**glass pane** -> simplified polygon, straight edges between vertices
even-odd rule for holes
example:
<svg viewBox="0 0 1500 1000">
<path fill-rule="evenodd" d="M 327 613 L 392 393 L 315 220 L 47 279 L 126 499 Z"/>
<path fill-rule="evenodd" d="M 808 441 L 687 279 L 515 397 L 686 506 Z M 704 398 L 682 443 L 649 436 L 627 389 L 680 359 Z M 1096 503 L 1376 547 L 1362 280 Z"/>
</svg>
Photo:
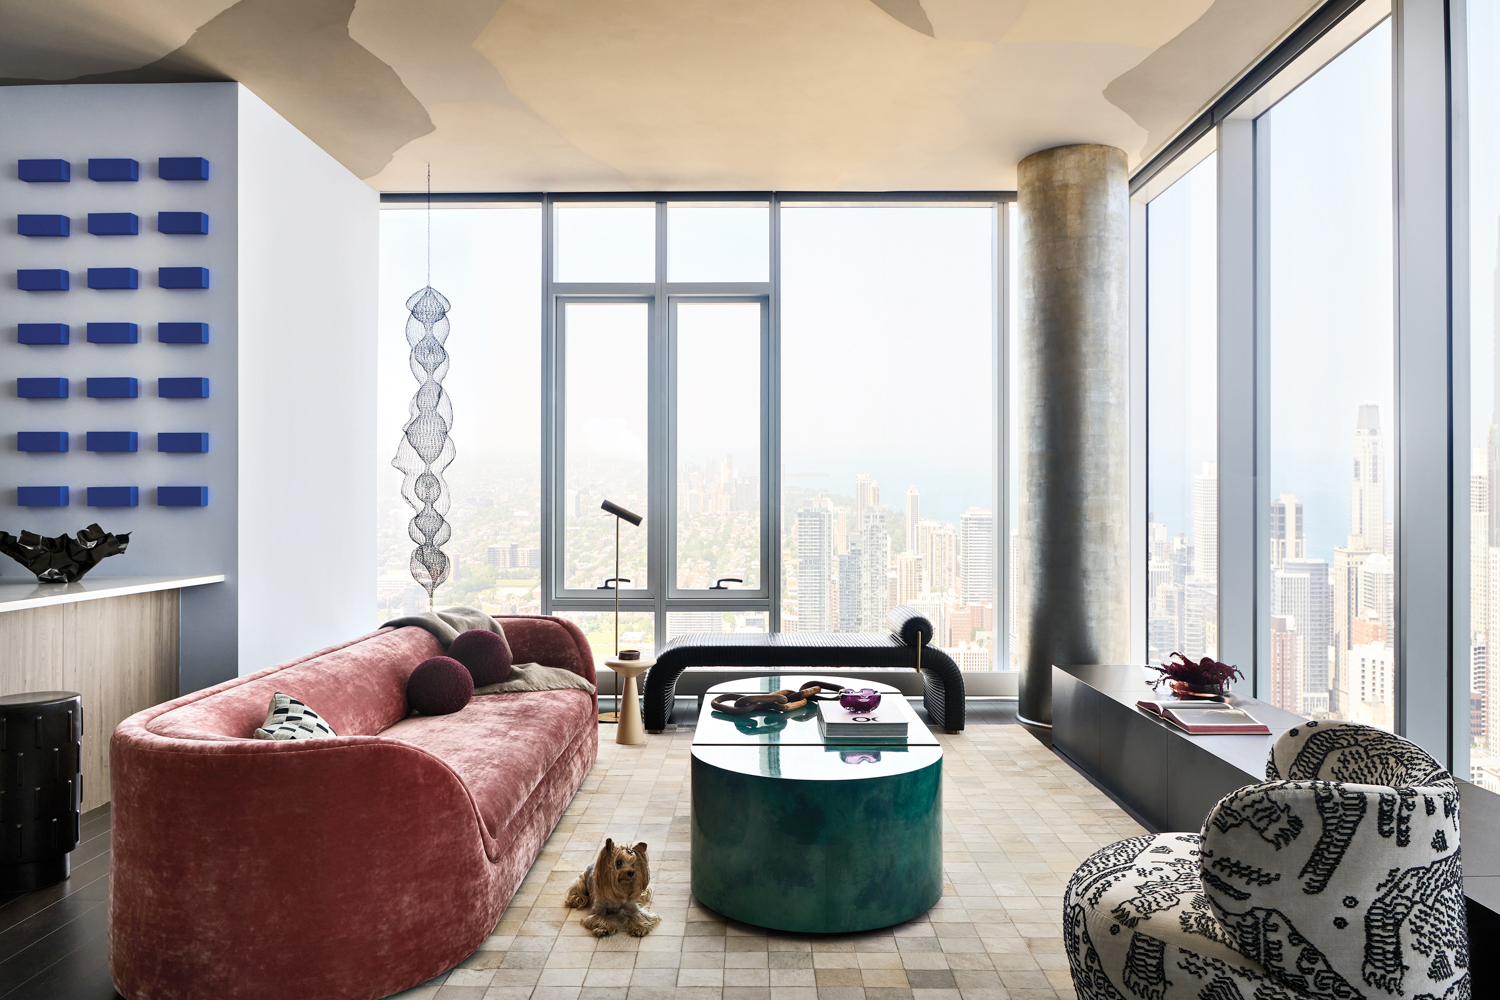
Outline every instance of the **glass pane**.
<svg viewBox="0 0 1500 1000">
<path fill-rule="evenodd" d="M 619 616 L 619 639 L 617 648 L 615 615 L 612 610 L 607 612 L 553 611 L 554 615 L 574 622 L 584 632 L 591 649 L 595 667 L 601 712 L 616 710 L 615 700 L 623 690 L 619 675 L 604 665 L 606 660 L 615 658 L 616 649 L 639 649 L 643 658 L 650 659 L 655 656 L 655 613 L 648 611 L 635 612 L 622 610 Z"/>
<path fill-rule="evenodd" d="M 938 643 L 965 666 L 989 669 L 995 645 L 996 530 L 993 516 L 994 210 L 989 207 L 797 206 L 782 211 L 783 629 L 806 631 L 885 631 L 887 609 L 901 600 L 927 611 L 938 630 Z"/>
<path fill-rule="evenodd" d="M 540 535 L 540 304 L 536 291 L 541 274 L 541 209 L 433 209 L 430 284 L 450 300 L 449 369 L 442 385 L 453 406 L 452 438 L 457 456 L 444 473 L 452 503 L 446 517 L 454 533 L 443 549 L 450 559 L 451 576 L 434 594 L 437 605 L 467 604 L 495 613 L 539 613 Z M 407 297 L 428 283 L 427 215 L 422 211 L 392 210 L 381 212 L 377 416 L 377 593 L 374 624 L 427 607 L 427 593 L 414 582 L 408 566 L 414 546 L 407 529 L 414 512 L 401 497 L 403 475 L 391 466 L 418 385 L 409 366 L 410 348 L 405 335 Z M 496 391 L 495 372 L 505 372 L 503 393 Z"/>
<path fill-rule="evenodd" d="M 1500 497 L 1500 367 L 1496 363 L 1496 326 L 1500 316 L 1500 138 L 1500 8 L 1491 2 L 1471 2 L 1468 6 L 1469 65 L 1469 309 L 1471 415 L 1470 420 L 1470 645 L 1468 685 L 1456 684 L 1455 721 L 1461 728 L 1467 718 L 1470 738 L 1470 779 L 1476 784 L 1500 793 L 1500 656 L 1493 653 L 1500 638 L 1500 598 L 1500 503 L 1490 499 Z"/>
<path fill-rule="evenodd" d="M 1148 396 L 1148 656 L 1151 663 L 1161 663 L 1177 651 L 1195 659 L 1217 655 L 1217 187 L 1216 154 L 1208 156 L 1147 206 Z"/>
<path fill-rule="evenodd" d="M 1394 576 L 1389 451 L 1383 435 L 1393 426 L 1393 375 L 1391 31 L 1387 20 L 1258 120 L 1258 141 L 1269 141 L 1270 443 L 1271 542 L 1263 556 L 1272 587 L 1268 693 L 1280 706 L 1307 716 L 1353 720 L 1388 728 L 1394 726 Z"/>
<path fill-rule="evenodd" d="M 729 589 L 758 589 L 761 584 L 761 504 L 760 500 L 762 307 L 760 303 L 680 303 L 676 306 L 677 390 L 677 587 L 702 590 L 722 584 Z"/>
<path fill-rule="evenodd" d="M 668 612 L 667 619 L 668 639 L 691 633 L 704 632 L 731 633 L 739 632 L 756 633 L 767 633 L 768 612 L 762 611 L 712 611 Z"/>
<path fill-rule="evenodd" d="M 674 282 L 763 282 L 769 280 L 769 207 L 765 205 L 738 205 L 670 203 L 668 207 L 668 280 Z"/>
<path fill-rule="evenodd" d="M 565 528 L 563 578 L 566 589 L 596 589 L 618 574 L 630 582 L 620 584 L 622 591 L 646 588 L 648 520 L 635 526 L 600 509 L 605 499 L 647 518 L 648 464 L 647 358 L 649 313 L 646 303 L 566 303 L 563 324 L 565 351 L 565 452 L 562 520 Z M 615 547 L 618 521 L 619 570 L 616 574 Z"/>
<path fill-rule="evenodd" d="M 652 202 L 622 205 L 568 204 L 555 206 L 556 282 L 655 282 L 655 226 L 656 208 Z"/>
<path fill-rule="evenodd" d="M 1009 443 L 1007 481 L 1009 517 L 1005 570 L 1007 574 L 1007 655 L 1004 664 L 996 664 L 996 669 L 1019 670 L 1019 578 L 1018 574 L 1019 532 L 1019 473 L 1020 441 L 1019 382 L 1020 372 L 1019 349 L 1019 252 L 1021 229 L 1019 209 L 1014 202 L 1006 206 L 1009 221 L 1008 282 L 1008 378 L 1006 406 L 1009 410 Z"/>
</svg>

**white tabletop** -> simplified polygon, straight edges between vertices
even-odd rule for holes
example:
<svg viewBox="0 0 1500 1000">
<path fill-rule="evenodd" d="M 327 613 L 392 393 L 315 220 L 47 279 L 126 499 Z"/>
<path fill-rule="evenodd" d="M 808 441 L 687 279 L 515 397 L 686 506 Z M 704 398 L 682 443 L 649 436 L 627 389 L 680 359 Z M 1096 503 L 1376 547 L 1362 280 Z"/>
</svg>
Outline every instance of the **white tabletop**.
<svg viewBox="0 0 1500 1000">
<path fill-rule="evenodd" d="M 92 573 L 75 583 L 37 583 L 34 578 L 0 577 L 0 613 L 85 601 L 224 582 L 225 575 L 127 576 L 105 576 Z"/>
</svg>

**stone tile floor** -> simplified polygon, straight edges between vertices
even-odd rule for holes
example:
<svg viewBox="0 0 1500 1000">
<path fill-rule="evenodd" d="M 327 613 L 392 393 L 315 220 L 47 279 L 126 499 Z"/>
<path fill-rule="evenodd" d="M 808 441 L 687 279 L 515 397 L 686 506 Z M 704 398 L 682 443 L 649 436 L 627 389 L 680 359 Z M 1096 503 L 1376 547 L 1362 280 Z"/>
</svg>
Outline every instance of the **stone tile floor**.
<svg viewBox="0 0 1500 1000">
<path fill-rule="evenodd" d="M 786 935 L 732 922 L 698 905 L 690 894 L 688 761 L 693 729 L 681 726 L 634 748 L 616 745 L 613 726 L 601 726 L 599 759 L 488 940 L 457 969 L 397 996 L 404 1000 L 1046 1000 L 1074 997 L 1061 944 L 1061 894 L 1076 865 L 1104 844 L 1145 831 L 1020 725 L 975 725 L 959 736 L 937 735 L 944 745 L 944 894 L 939 904 L 921 919 L 881 931 L 835 936 Z M 650 843 L 656 912 L 664 919 L 658 929 L 643 939 L 619 935 L 597 941 L 578 924 L 582 913 L 561 906 L 567 887 L 595 855 L 604 838 Z"/>
</svg>

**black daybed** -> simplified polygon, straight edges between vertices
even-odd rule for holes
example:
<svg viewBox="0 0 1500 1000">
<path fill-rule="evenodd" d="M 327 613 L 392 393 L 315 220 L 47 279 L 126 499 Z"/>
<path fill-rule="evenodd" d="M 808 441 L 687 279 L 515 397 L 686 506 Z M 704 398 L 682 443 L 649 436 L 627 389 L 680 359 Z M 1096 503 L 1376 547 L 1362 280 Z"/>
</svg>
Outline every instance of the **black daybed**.
<svg viewBox="0 0 1500 1000">
<path fill-rule="evenodd" d="M 889 633 L 693 633 L 668 641 L 658 652 L 655 665 L 647 672 L 643 702 L 645 730 L 659 734 L 671 719 L 677 679 L 688 667 L 791 667 L 810 671 L 832 667 L 918 667 L 918 658 L 925 681 L 924 704 L 932 721 L 951 734 L 963 730 L 965 718 L 965 687 L 961 670 L 947 654 L 929 645 L 933 635 L 932 623 L 911 608 L 902 606 L 888 612 Z"/>
</svg>

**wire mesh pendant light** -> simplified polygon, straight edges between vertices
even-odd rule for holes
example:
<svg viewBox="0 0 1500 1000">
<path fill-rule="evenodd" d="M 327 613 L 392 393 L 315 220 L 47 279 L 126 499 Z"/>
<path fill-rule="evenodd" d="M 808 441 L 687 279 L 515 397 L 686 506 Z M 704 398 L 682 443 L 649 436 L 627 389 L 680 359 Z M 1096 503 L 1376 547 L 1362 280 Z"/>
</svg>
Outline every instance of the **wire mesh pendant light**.
<svg viewBox="0 0 1500 1000">
<path fill-rule="evenodd" d="M 409 417 L 392 466 L 405 473 L 401 495 L 416 513 L 409 522 L 408 534 L 416 545 L 409 563 L 414 580 L 426 591 L 431 608 L 435 590 L 450 577 L 450 559 L 441 549 L 451 539 L 452 529 L 445 517 L 452 503 L 443 474 L 457 453 L 449 434 L 453 423 L 452 403 L 442 384 L 450 364 L 445 345 L 449 332 L 449 300 L 430 286 L 431 215 L 429 166 L 428 191 L 428 284 L 410 296 L 405 304 L 409 314 L 405 330 L 410 350 L 409 365 L 419 385 L 409 407 Z"/>
</svg>

